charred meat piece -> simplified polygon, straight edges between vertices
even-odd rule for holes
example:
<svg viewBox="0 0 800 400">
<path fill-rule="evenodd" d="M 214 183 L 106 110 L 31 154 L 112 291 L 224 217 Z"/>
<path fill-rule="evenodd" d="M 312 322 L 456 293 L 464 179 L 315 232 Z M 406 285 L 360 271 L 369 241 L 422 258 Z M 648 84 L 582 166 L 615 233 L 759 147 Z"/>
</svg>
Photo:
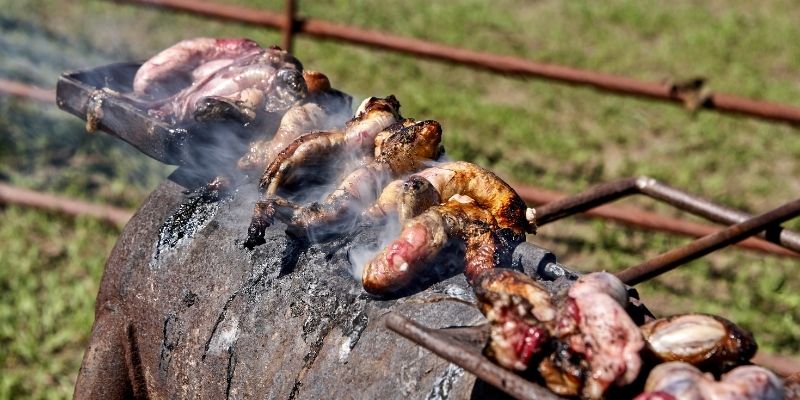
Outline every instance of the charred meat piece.
<svg viewBox="0 0 800 400">
<path fill-rule="evenodd" d="M 647 344 L 647 351 L 660 361 L 681 361 L 689 363 L 705 371 L 718 374 L 740 365 L 746 364 L 753 356 L 758 348 L 752 335 L 730 321 L 717 316 L 702 314 L 687 314 L 658 319 L 650 322 L 641 327 L 642 334 Z"/>
<path fill-rule="evenodd" d="M 267 196 L 273 196 L 284 183 L 285 178 L 290 176 L 294 170 L 317 159 L 332 156 L 342 156 L 350 143 L 358 147 L 354 153 L 361 153 L 362 139 L 371 138 L 394 124 L 401 119 L 399 112 L 400 105 L 392 95 L 385 98 L 370 98 L 364 101 L 357 112 L 355 117 L 347 123 L 344 131 L 322 132 L 307 133 L 286 143 L 280 139 L 270 152 L 274 150 L 280 151 L 273 158 L 261 177 L 260 184 L 261 191 Z M 410 126 L 409 122 L 402 126 Z"/>
<path fill-rule="evenodd" d="M 508 231 L 517 238 L 523 240 L 526 233 L 535 233 L 535 222 L 532 214 L 517 193 L 506 183 L 490 171 L 471 163 L 459 161 L 438 164 L 414 174 L 429 181 L 442 199 L 448 199 L 455 195 L 463 195 L 474 199 L 478 206 L 487 210 L 494 216 L 500 228 Z"/>
<path fill-rule="evenodd" d="M 532 357 L 546 345 L 550 335 L 548 325 L 555 317 L 556 312 L 548 291 L 526 275 L 516 271 L 505 269 L 494 269 L 483 273 L 476 278 L 474 286 L 479 305 L 490 324 L 490 337 L 486 350 L 486 355 L 505 368 L 521 371 L 527 370 Z"/>
<path fill-rule="evenodd" d="M 739 366 L 721 377 L 721 381 L 715 381 L 711 375 L 705 374 L 690 364 L 682 362 L 674 361 L 658 365 L 650 373 L 647 379 L 644 393 L 636 397 L 636 400 L 659 400 L 663 399 L 680 400 L 731 400 L 750 399 L 773 400 L 784 399 L 785 390 L 783 382 L 772 372 L 759 366 Z"/>
<path fill-rule="evenodd" d="M 275 216 L 289 225 L 289 231 L 298 235 L 305 235 L 310 239 L 316 241 L 324 240 L 331 235 L 340 233 L 342 228 L 352 226 L 361 210 L 373 203 L 378 196 L 380 189 L 392 180 L 422 168 L 425 162 L 438 158 L 441 152 L 441 126 L 435 121 L 410 122 L 406 119 L 386 129 L 395 132 L 382 143 L 383 151 L 374 160 L 347 175 L 339 186 L 322 201 L 302 206 L 269 195 L 275 188 L 273 183 L 266 187 L 266 194 L 257 203 L 248 233 L 247 248 L 261 243 L 265 229 L 271 224 Z M 280 156 L 268 169 L 272 169 L 279 162 Z M 320 236 L 318 232 L 320 227 L 324 227 L 324 235 Z"/>
<path fill-rule="evenodd" d="M 581 277 L 563 296 L 547 302 L 526 295 L 524 301 L 532 306 L 515 306 L 518 314 L 497 312 L 488 318 L 496 334 L 490 339 L 499 343 L 488 342 L 487 351 L 502 365 L 513 364 L 515 369 L 521 370 L 531 366 L 516 361 L 529 360 L 538 360 L 537 368 L 545 384 L 557 394 L 593 399 L 602 398 L 610 386 L 622 386 L 632 383 L 639 374 L 641 363 L 639 353 L 645 344 L 638 329 L 621 304 L 628 303 L 624 285 L 612 275 L 605 273 L 593 273 Z M 495 276 L 498 272 L 490 271 L 478 277 L 476 291 L 484 313 L 494 310 L 506 310 L 510 301 L 501 296 L 488 296 L 486 292 L 503 293 L 520 293 L 519 286 L 528 286 L 533 293 L 541 293 L 540 289 L 523 274 L 510 272 Z M 503 324 L 518 325 L 524 320 L 526 324 L 547 329 L 547 341 L 537 345 L 539 355 L 531 355 L 525 346 L 511 346 L 506 343 L 518 343 L 520 335 L 511 330 L 505 333 Z M 536 313 L 537 309 L 546 311 L 544 317 Z M 514 302 L 521 303 L 524 296 L 519 296 Z M 515 354 L 510 350 L 519 348 L 522 352 Z M 537 307 L 532 301 L 546 305 Z M 497 354 L 502 354 L 503 360 L 498 359 Z M 527 313 L 526 319 L 518 315 Z M 496 316 L 506 316 L 505 320 Z M 497 352 L 498 347 L 505 351 Z"/>
<path fill-rule="evenodd" d="M 343 128 L 351 114 L 351 97 L 337 90 L 331 88 L 328 78 L 323 74 L 313 71 L 304 71 L 303 75 L 310 94 L 299 104 L 292 106 L 282 117 L 277 131 L 273 136 L 264 138 L 251 143 L 248 152 L 238 162 L 237 167 L 244 171 L 263 171 L 276 157 L 283 150 L 299 137 L 313 131 L 323 131 Z"/>
<path fill-rule="evenodd" d="M 452 198 L 447 203 L 432 207 L 420 215 L 407 221 L 398 237 L 390 243 L 365 266 L 362 278 L 363 289 L 372 294 L 381 295 L 397 291 L 404 288 L 417 277 L 448 240 L 455 239 L 463 241 L 466 247 L 465 258 L 465 274 L 470 282 L 483 271 L 495 268 L 503 256 L 510 252 L 517 243 L 504 243 L 494 234 L 497 227 L 493 216 L 486 210 L 479 207 L 473 202 L 464 202 Z"/>
</svg>

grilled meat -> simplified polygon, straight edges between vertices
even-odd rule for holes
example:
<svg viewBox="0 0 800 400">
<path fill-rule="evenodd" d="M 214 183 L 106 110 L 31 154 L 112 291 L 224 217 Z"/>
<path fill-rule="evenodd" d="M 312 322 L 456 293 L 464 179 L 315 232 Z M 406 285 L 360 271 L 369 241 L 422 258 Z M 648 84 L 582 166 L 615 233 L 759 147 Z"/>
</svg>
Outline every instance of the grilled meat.
<svg viewBox="0 0 800 400">
<path fill-rule="evenodd" d="M 742 400 L 748 399 L 775 400 L 784 399 L 785 390 L 783 382 L 772 372 L 759 366 L 739 366 L 721 377 L 721 381 L 715 381 L 711 375 L 705 374 L 690 364 L 682 362 L 674 361 L 658 365 L 652 370 L 647 379 L 644 393 L 636 397 L 636 400 Z"/>
<path fill-rule="evenodd" d="M 478 276 L 475 280 L 474 286 L 479 305 L 490 324 L 490 336 L 486 351 L 487 356 L 495 360 L 503 367 L 519 371 L 525 371 L 535 354 L 541 351 L 550 339 L 550 330 L 548 326 L 556 317 L 556 310 L 548 291 L 526 275 L 516 271 L 498 268 L 486 271 Z"/>
<path fill-rule="evenodd" d="M 638 374 L 641 366 L 640 350 L 645 346 L 640 331 L 625 311 L 624 304 L 627 304 L 627 294 L 623 299 L 619 294 L 625 292 L 624 284 L 610 274 L 602 272 L 584 275 L 570 288 L 556 329 L 558 338 L 569 344 L 570 351 L 579 355 L 587 361 L 588 367 L 581 395 L 586 398 L 601 398 L 610 385 L 621 386 L 634 382 Z"/>
<path fill-rule="evenodd" d="M 659 362 L 670 361 L 681 361 L 689 363 L 705 371 L 712 372 L 717 374 L 746 363 L 752 358 L 758 348 L 752 335 L 730 321 L 717 316 L 701 314 L 687 314 L 658 319 L 650 322 L 641 327 L 642 334 L 647 344 L 647 349 Z"/>
<path fill-rule="evenodd" d="M 610 386 L 626 386 L 635 380 L 641 367 L 639 352 L 644 345 L 639 329 L 625 312 L 623 304 L 628 303 L 624 285 L 612 275 L 605 273 L 594 273 L 583 276 L 560 298 L 549 300 L 538 286 L 522 273 L 508 271 L 501 273 L 490 271 L 477 278 L 476 294 L 481 302 L 481 309 L 490 321 L 493 334 L 487 346 L 488 355 L 495 358 L 499 364 L 521 370 L 528 368 L 532 360 L 538 360 L 536 366 L 549 389 L 559 394 L 587 398 L 601 398 Z M 536 346 L 525 345 L 531 334 L 536 338 Z M 522 293 L 533 293 L 538 295 L 519 295 Z M 540 332 L 544 328 L 547 334 Z"/>
<path fill-rule="evenodd" d="M 245 123 L 252 122 L 268 113 L 282 113 L 307 95 L 308 89 L 302 74 L 302 64 L 291 55 L 277 47 L 258 49 L 249 41 L 231 40 L 218 42 L 214 39 L 202 39 L 196 43 L 192 41 L 179 43 L 175 49 L 168 49 L 143 65 L 143 70 L 137 76 L 136 88 L 132 94 L 141 107 L 148 109 L 150 115 L 170 123 L 177 123 L 191 120 L 204 121 L 235 119 Z M 178 92 L 171 87 L 161 91 L 155 90 L 159 83 L 177 76 L 189 77 L 188 83 L 183 79 Z M 192 61 L 186 67 L 180 64 L 181 59 Z M 222 49 L 213 50 L 216 43 L 222 43 Z M 167 61 L 174 55 L 176 62 Z"/>
<path fill-rule="evenodd" d="M 279 150 L 278 154 L 274 156 L 261 178 L 260 183 L 261 190 L 267 197 L 275 195 L 277 191 L 284 183 L 284 179 L 301 166 L 308 164 L 319 158 L 333 157 L 342 159 L 351 142 L 360 147 L 353 153 L 360 153 L 361 139 L 372 137 L 396 123 L 400 119 L 399 112 L 399 103 L 392 95 L 385 98 L 369 98 L 362 103 L 354 118 L 347 123 L 344 132 L 339 131 L 310 133 L 296 138 L 285 144 L 283 139 L 269 151 Z M 414 122 L 410 120 L 402 126 L 409 126 Z"/>
<path fill-rule="evenodd" d="M 249 150 L 238 162 L 237 167 L 244 171 L 263 171 L 276 157 L 283 150 L 299 137 L 313 131 L 341 129 L 350 117 L 352 97 L 332 88 L 328 79 L 324 74 L 312 71 L 304 71 L 303 75 L 310 94 L 301 103 L 291 107 L 283 116 L 277 131 L 273 136 L 254 141 L 250 146 Z"/>
<path fill-rule="evenodd" d="M 494 234 L 497 227 L 494 216 L 471 201 L 466 203 L 461 199 L 452 199 L 444 204 L 432 207 L 418 216 L 407 221 L 398 237 L 388 245 L 365 266 L 362 281 L 365 290 L 370 293 L 382 295 L 405 288 L 414 278 L 419 276 L 429 260 L 433 258 L 449 239 L 457 239 L 465 242 L 465 274 L 471 282 L 482 272 L 495 267 L 508 250 L 518 243 L 508 246 Z"/>
<path fill-rule="evenodd" d="M 347 175 L 339 186 L 324 201 L 301 206 L 270 195 L 278 188 L 274 182 L 268 183 L 262 180 L 262 186 L 267 192 L 257 204 L 249 230 L 246 246 L 250 247 L 260 244 L 263 240 L 264 231 L 272 222 L 273 217 L 277 217 L 288 224 L 290 233 L 304 234 L 313 240 L 322 240 L 330 234 L 340 233 L 344 227 L 350 227 L 362 209 L 373 203 L 378 196 L 380 189 L 393 179 L 402 176 L 422 167 L 423 163 L 438 157 L 440 153 L 441 127 L 436 121 L 427 121 L 415 122 L 405 119 L 386 129 L 395 132 L 382 143 L 383 150 L 377 158 Z M 267 170 L 284 173 L 286 167 L 276 167 L 283 159 L 279 156 Z M 326 235 L 319 236 L 316 229 L 324 226 Z M 296 155 L 305 143 L 301 143 L 293 151 Z M 317 145 L 318 140 L 314 139 L 309 142 Z M 295 146 L 291 144 L 287 151 Z"/>
<path fill-rule="evenodd" d="M 524 234 L 536 232 L 532 214 L 517 193 L 506 183 L 490 171 L 471 163 L 459 161 L 438 164 L 414 174 L 429 181 L 437 191 L 440 198 L 447 199 L 455 195 L 463 195 L 468 196 L 476 201 L 477 205 L 489 211 L 495 218 L 500 229 L 509 231 L 514 237 L 524 239 Z"/>
</svg>

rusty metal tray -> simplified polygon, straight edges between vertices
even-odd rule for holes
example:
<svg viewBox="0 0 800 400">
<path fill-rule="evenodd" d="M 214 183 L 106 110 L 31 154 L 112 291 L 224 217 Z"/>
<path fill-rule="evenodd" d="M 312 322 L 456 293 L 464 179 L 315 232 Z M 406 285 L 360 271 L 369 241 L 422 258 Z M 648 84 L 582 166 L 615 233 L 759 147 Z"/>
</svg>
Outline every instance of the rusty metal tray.
<svg viewBox="0 0 800 400">
<path fill-rule="evenodd" d="M 57 83 L 56 98 L 58 107 L 86 121 L 88 108 L 95 97 L 94 104 L 99 110 L 101 116 L 97 128 L 123 140 L 150 157 L 166 164 L 192 167 L 201 166 L 205 169 L 212 167 L 230 168 L 246 149 L 250 139 L 258 133 L 259 125 L 246 126 L 234 121 L 206 122 L 193 122 L 181 124 L 170 124 L 149 115 L 143 107 L 127 94 L 132 91 L 132 82 L 140 64 L 134 63 L 117 63 L 93 68 L 67 72 L 61 75 Z"/>
</svg>

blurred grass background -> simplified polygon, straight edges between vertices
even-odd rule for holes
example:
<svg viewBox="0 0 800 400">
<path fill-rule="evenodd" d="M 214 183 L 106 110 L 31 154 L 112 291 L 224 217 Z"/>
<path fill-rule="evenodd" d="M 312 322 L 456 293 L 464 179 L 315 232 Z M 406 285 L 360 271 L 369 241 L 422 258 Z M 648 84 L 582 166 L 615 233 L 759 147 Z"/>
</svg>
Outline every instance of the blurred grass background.
<svg viewBox="0 0 800 400">
<path fill-rule="evenodd" d="M 692 114 L 676 106 L 600 94 L 592 90 L 501 76 L 394 54 L 299 37 L 295 52 L 308 68 L 326 72 L 337 87 L 360 97 L 394 93 L 402 102 L 404 115 L 441 121 L 448 155 L 490 167 L 508 179 L 573 193 L 600 182 L 636 175 L 649 175 L 686 190 L 750 212 L 764 211 L 800 194 L 800 132 L 789 126 L 707 112 Z M 375 0 L 341 1 L 323 2 L 300 1 L 299 14 L 474 49 L 658 81 L 706 76 L 713 90 L 800 105 L 800 47 L 793 44 L 800 35 L 800 7 L 790 0 L 674 2 L 616 0 L 605 2 L 518 1 L 384 2 Z M 93 305 L 104 262 L 120 230 L 90 220 L 69 218 L 28 209 L 2 207 L 0 230 L 0 398 L 69 398 L 93 321 Z M 181 39 L 198 36 L 246 36 L 265 45 L 281 41 L 277 32 L 109 2 L 37 0 L 23 2 L 0 0 L 0 77 L 53 88 L 61 71 L 126 60 L 142 60 Z M 48 105 L 0 96 L 0 182 L 134 209 L 171 170 L 102 133 L 86 135 L 81 121 Z M 720 314 L 752 330 L 765 352 L 800 355 L 800 283 L 798 261 L 730 248 L 694 262 L 639 287 L 644 301 L 659 315 L 695 310 Z M 569 219 L 543 228 L 533 240 L 555 251 L 562 262 L 582 270 L 618 270 L 688 241 L 684 238 L 632 230 L 594 220 Z M 677 217 L 680 213 L 643 198 L 623 201 Z M 240 4 L 280 11 L 284 1 L 240 1 Z"/>
</svg>

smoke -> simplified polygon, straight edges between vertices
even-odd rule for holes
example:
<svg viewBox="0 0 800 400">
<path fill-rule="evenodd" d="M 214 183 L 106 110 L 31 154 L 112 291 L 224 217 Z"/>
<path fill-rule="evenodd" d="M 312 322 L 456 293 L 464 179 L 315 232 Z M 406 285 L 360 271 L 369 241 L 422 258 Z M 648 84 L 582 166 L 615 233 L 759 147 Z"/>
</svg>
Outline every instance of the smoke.
<svg viewBox="0 0 800 400">
<path fill-rule="evenodd" d="M 402 226 L 396 216 L 390 216 L 381 220 L 377 230 L 377 235 L 374 242 L 363 244 L 355 244 L 349 249 L 348 256 L 351 266 L 350 274 L 359 282 L 362 282 L 363 274 L 365 268 L 368 262 L 373 259 L 376 255 L 394 239 L 398 236 L 401 230 Z"/>
<path fill-rule="evenodd" d="M 170 168 L 142 157 L 129 146 L 104 135 L 87 135 L 81 121 L 57 109 L 55 105 L 0 96 L 0 178 L 15 184 L 39 190 L 76 192 L 88 197 L 99 197 L 101 202 L 128 207 L 138 204 L 141 198 L 169 173 Z M 106 64 L 128 58 L 123 54 L 116 54 L 92 45 L 72 35 L 60 34 L 34 13 L 16 13 L 12 11 L 0 16 L 0 78 L 52 89 L 62 72 Z"/>
</svg>

